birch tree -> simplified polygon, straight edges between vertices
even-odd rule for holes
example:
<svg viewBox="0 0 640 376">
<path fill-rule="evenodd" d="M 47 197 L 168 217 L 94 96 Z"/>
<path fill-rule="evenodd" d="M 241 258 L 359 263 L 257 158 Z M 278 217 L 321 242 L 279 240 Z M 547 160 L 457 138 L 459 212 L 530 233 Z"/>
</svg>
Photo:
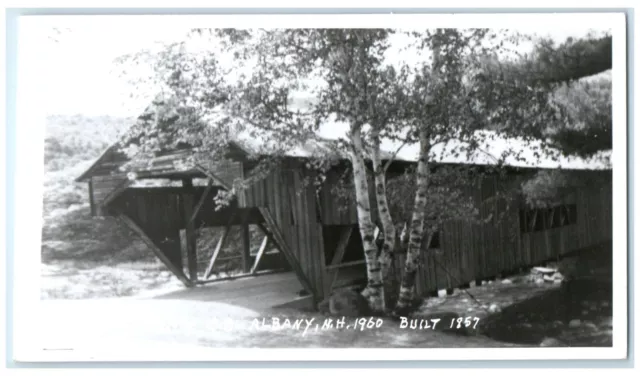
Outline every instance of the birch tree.
<svg viewBox="0 0 640 376">
<path fill-rule="evenodd" d="M 393 67 L 383 61 L 394 31 L 378 29 L 297 29 L 247 30 L 226 29 L 222 30 L 194 30 L 193 36 L 215 39 L 216 50 L 192 51 L 179 42 L 152 56 L 157 67 L 154 76 L 171 95 L 170 111 L 151 111 L 129 139 L 143 140 L 149 151 L 189 145 L 204 153 L 218 152 L 208 158 L 222 158 L 223 142 L 236 133 L 243 132 L 266 141 L 269 157 L 260 159 L 261 165 L 247 180 L 235 182 L 234 189 L 242 189 L 278 163 L 280 156 L 289 146 L 316 139 L 319 128 L 326 120 L 347 124 L 346 138 L 334 143 L 336 155 L 346 155 L 350 163 L 360 230 L 366 262 L 368 283 L 364 293 L 374 311 L 386 310 L 384 283 L 388 276 L 392 252 L 398 248 L 398 230 L 408 221 L 409 242 L 396 311 L 401 313 L 412 301 L 418 262 L 424 237 L 430 237 L 444 221 L 456 217 L 473 216 L 474 209 L 463 203 L 449 217 L 438 214 L 448 196 L 451 202 L 464 202 L 455 191 L 440 191 L 429 180 L 442 180 L 432 173 L 431 159 L 437 147 L 456 140 L 458 147 L 440 149 L 455 156 L 482 152 L 480 145 L 491 134 L 475 132 L 484 129 L 532 138 L 539 136 L 534 130 L 557 115 L 554 107 L 549 105 L 549 86 L 530 82 L 514 62 L 502 57 L 504 36 L 484 30 L 433 30 L 409 34 L 417 41 L 416 53 L 431 54 L 431 63 Z M 414 185 L 406 191 L 413 196 L 412 209 L 395 218 L 392 213 L 397 205 L 387 191 L 387 169 L 395 157 L 381 151 L 383 140 L 393 140 L 402 144 L 417 143 L 421 146 Z M 371 161 L 375 197 L 383 238 L 381 249 L 376 246 L 367 167 Z M 309 168 L 319 170 L 318 180 L 332 164 L 326 154 L 308 161 Z M 499 155 L 495 157 L 498 171 L 506 155 Z M 230 56 L 225 67 L 222 54 Z M 144 64 L 146 60 L 138 54 L 137 59 Z"/>
<path fill-rule="evenodd" d="M 551 92 L 544 83 L 533 85 L 519 70 L 520 76 L 509 68 L 522 58 L 507 47 L 517 41 L 517 37 L 510 39 L 506 33 L 479 29 L 468 30 L 458 29 L 436 29 L 417 34 L 421 47 L 433 57 L 430 62 L 416 69 L 410 84 L 406 85 L 406 104 L 403 110 L 403 118 L 410 127 L 419 147 L 419 155 L 415 175 L 415 193 L 408 231 L 407 254 L 395 314 L 403 314 L 409 308 L 414 297 L 414 288 L 424 237 L 434 232 L 434 220 L 429 227 L 427 214 L 431 205 L 429 188 L 432 171 L 431 160 L 446 154 L 469 162 L 476 153 L 487 153 L 495 159 L 494 171 L 500 171 L 503 162 L 507 157 L 520 158 L 521 150 L 507 150 L 499 155 L 492 155 L 491 151 L 483 150 L 481 146 L 500 136 L 519 136 L 531 141 L 536 139 L 532 132 L 526 133 L 523 128 L 537 129 L 546 122 L 555 121 L 558 114 L 550 99 Z M 541 146 L 540 155 L 549 151 Z M 480 132 L 489 129 L 493 132 Z M 436 148 L 441 154 L 436 155 Z"/>
<path fill-rule="evenodd" d="M 388 30 L 316 30 L 308 31 L 307 37 L 311 40 L 311 47 L 305 53 L 315 57 L 317 62 L 321 67 L 327 85 L 318 91 L 316 109 L 320 119 L 332 117 L 348 124 L 346 151 L 352 166 L 358 221 L 366 263 L 368 284 L 362 295 L 368 298 L 372 311 L 381 312 L 385 310 L 383 279 L 388 270 L 391 247 L 389 243 L 394 241 L 395 237 L 386 236 L 381 261 L 374 237 L 375 226 L 372 215 L 368 185 L 366 160 L 369 154 L 367 149 L 364 127 L 382 118 L 376 108 L 382 104 L 377 99 L 385 96 L 380 91 L 383 74 L 380 72 L 384 53 L 387 47 Z M 386 207 L 385 192 L 380 191 L 377 202 Z M 380 174 L 376 178 L 380 183 Z M 389 219 L 384 216 L 383 221 Z"/>
</svg>

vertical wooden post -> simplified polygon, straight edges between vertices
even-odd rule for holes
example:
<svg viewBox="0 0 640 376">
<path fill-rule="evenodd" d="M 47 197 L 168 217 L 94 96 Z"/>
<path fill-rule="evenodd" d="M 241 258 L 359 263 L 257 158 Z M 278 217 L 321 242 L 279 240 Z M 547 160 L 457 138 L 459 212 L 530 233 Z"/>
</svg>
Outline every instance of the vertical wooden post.
<svg viewBox="0 0 640 376">
<path fill-rule="evenodd" d="M 95 202 L 94 197 L 93 183 L 93 179 L 92 177 L 89 181 L 88 185 L 89 191 L 90 207 L 90 211 L 92 216 L 96 216 L 97 214 Z"/>
<path fill-rule="evenodd" d="M 197 272 L 196 236 L 193 220 L 192 222 L 191 219 L 193 212 L 193 186 L 191 178 L 185 178 L 182 182 L 184 187 L 183 202 L 184 220 L 186 224 L 185 232 L 186 238 L 186 249 L 188 264 L 189 277 L 192 282 L 198 282 Z"/>
<path fill-rule="evenodd" d="M 243 270 L 246 274 L 251 268 L 250 245 L 250 237 L 249 226 L 246 220 L 242 225 L 242 234 L 243 250 L 242 254 Z"/>
</svg>

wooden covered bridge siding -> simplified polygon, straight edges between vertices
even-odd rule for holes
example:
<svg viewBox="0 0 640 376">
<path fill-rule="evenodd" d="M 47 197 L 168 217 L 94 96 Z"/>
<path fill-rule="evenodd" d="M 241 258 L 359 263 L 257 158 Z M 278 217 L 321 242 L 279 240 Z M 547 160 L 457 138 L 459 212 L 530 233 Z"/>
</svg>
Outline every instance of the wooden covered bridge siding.
<svg viewBox="0 0 640 376">
<path fill-rule="evenodd" d="M 210 190 L 191 226 L 227 226 L 230 219 L 239 223 L 244 219 L 231 215 L 235 212 L 247 216 L 249 223 L 272 222 L 274 242 L 285 246 L 289 261 L 304 286 L 319 299 L 329 293 L 337 271 L 344 272 L 343 266 L 359 270 L 364 275 L 364 261 L 353 261 L 353 254 L 345 256 L 345 249 L 358 242 L 357 217 L 353 192 L 348 200 L 339 200 L 331 187 L 338 181 L 338 172 L 329 175 L 322 189 L 316 194 L 314 187 L 304 184 L 307 173 L 300 163 L 293 161 L 274 171 L 242 193 L 234 206 L 215 213 L 212 198 L 222 186 Z M 519 230 L 521 205 L 515 203 L 509 207 L 506 217 L 500 223 L 474 224 L 467 221 L 456 221 L 445 224 L 440 234 L 440 249 L 423 250 L 417 285 L 419 294 L 425 295 L 439 289 L 450 288 L 544 261 L 572 251 L 604 242 L 611 239 L 611 181 L 603 187 L 588 187 L 576 191 L 574 198 L 578 216 L 573 224 L 544 231 L 523 233 Z M 112 215 L 125 214 L 133 224 L 141 229 L 144 238 L 163 254 L 158 256 L 166 263 L 174 265 L 173 272 L 185 279 L 180 256 L 180 230 L 189 228 L 185 208 L 192 208 L 204 192 L 205 187 L 187 187 L 138 189 L 130 188 L 123 176 L 93 176 L 90 181 L 92 208 L 96 212 L 107 210 Z M 505 202 L 487 200 L 495 195 L 498 183 L 496 178 L 487 178 L 478 186 L 468 188 L 468 193 L 479 206 L 483 218 L 505 210 Z M 249 166 L 237 163 L 232 175 L 247 174 Z M 403 266 L 404 256 L 399 253 L 394 263 L 399 274 Z M 376 209 L 374 195 L 371 190 L 372 212 L 375 221 Z"/>
<path fill-rule="evenodd" d="M 263 179 L 256 182 L 249 189 L 244 192 L 244 201 L 246 207 L 264 208 L 270 212 L 286 243 L 292 252 L 303 274 L 313 289 L 312 293 L 319 299 L 324 296 L 323 286 L 324 270 L 325 266 L 322 224 L 319 219 L 318 209 L 315 192 L 313 187 L 305 183 L 305 173 L 303 169 L 292 164 L 291 166 L 276 169 Z"/>
<path fill-rule="evenodd" d="M 417 289 L 419 294 L 424 295 L 430 294 L 437 290 L 457 287 L 476 281 L 515 271 L 523 267 L 530 267 L 545 261 L 553 260 L 572 252 L 603 244 L 611 240 L 612 232 L 611 199 L 612 191 L 610 185 L 587 187 L 575 191 L 576 220 L 573 224 L 541 231 L 523 232 L 520 227 L 521 203 L 517 203 L 508 209 L 507 217 L 498 223 L 476 224 L 464 221 L 456 221 L 445 224 L 440 236 L 440 249 L 423 250 L 421 256 L 421 267 L 417 276 Z M 486 203 L 481 205 L 480 213 L 484 219 L 492 211 L 497 212 L 504 209 L 504 203 Z M 476 192 L 476 202 L 480 203 L 491 192 L 492 180 L 484 181 L 483 187 Z M 400 272 L 404 262 L 404 255 L 399 255 L 396 265 L 396 273 Z"/>
<path fill-rule="evenodd" d="M 531 232 L 521 232 L 520 218 L 524 203 L 517 200 L 508 205 L 505 200 L 492 200 L 498 190 L 498 184 L 520 184 L 524 175 L 515 174 L 500 182 L 497 177 L 487 177 L 478 184 L 465 190 L 479 208 L 481 218 L 487 218 L 492 214 L 491 222 L 480 224 L 462 220 L 446 223 L 440 233 L 438 249 L 422 249 L 421 264 L 417 277 L 418 294 L 427 295 L 437 290 L 457 287 L 476 280 L 489 278 L 558 257 L 574 251 L 598 245 L 611 240 L 612 221 L 611 212 L 612 187 L 610 178 L 608 184 L 584 187 L 576 190 L 567 204 L 575 204 L 576 211 L 575 223 L 547 230 Z M 320 208 L 323 225 L 339 225 L 346 230 L 357 223 L 357 215 L 352 196 L 346 208 L 336 204 L 333 193 L 327 188 L 320 192 Z M 404 266 L 405 254 L 397 254 L 394 263 L 396 272 L 399 276 Z M 343 262 L 345 266 L 353 267 L 354 262 Z M 610 174 L 606 172 L 586 172 L 594 174 Z M 501 212 L 505 216 L 497 221 Z M 360 237 L 356 232 L 352 236 Z M 330 176 L 328 183 L 333 183 Z"/>
</svg>

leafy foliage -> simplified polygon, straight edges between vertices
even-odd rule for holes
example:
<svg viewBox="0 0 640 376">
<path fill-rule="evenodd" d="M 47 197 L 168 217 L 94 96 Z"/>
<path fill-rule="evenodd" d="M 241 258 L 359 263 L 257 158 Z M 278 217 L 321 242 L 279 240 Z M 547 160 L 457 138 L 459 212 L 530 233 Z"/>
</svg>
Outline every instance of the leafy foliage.
<svg viewBox="0 0 640 376">
<path fill-rule="evenodd" d="M 555 91 L 555 102 L 566 112 L 567 122 L 563 125 L 548 129 L 551 142 L 566 154 L 587 157 L 612 148 L 612 112 L 611 77 L 601 76 L 591 80 L 585 80 L 564 84 Z"/>
<path fill-rule="evenodd" d="M 468 194 L 468 187 L 472 186 L 476 177 L 466 168 L 444 166 L 433 171 L 430 175 L 427 194 L 429 202 L 425 210 L 425 232 L 423 236 L 427 238 L 432 234 L 440 230 L 445 222 L 465 219 L 470 220 L 477 219 L 479 212 L 472 199 Z M 414 207 L 414 201 L 416 193 L 416 179 L 414 169 L 410 169 L 403 174 L 389 179 L 387 187 L 387 193 L 389 197 L 394 197 L 391 201 L 391 211 L 397 228 L 400 232 L 404 225 L 410 222 Z"/>
<path fill-rule="evenodd" d="M 497 123 L 520 136 L 533 137 L 547 142 L 552 146 L 558 147 L 567 155 L 590 156 L 600 151 L 611 149 L 611 77 L 602 73 L 611 69 L 611 36 L 598 37 L 590 36 L 580 39 L 570 39 L 558 45 L 547 39 L 538 39 L 534 41 L 534 50 L 520 59 L 504 64 L 491 59 L 481 74 L 486 74 L 490 81 L 500 83 L 499 87 L 513 88 L 520 86 L 519 91 L 529 92 L 529 95 L 510 95 L 502 96 L 505 100 L 495 104 L 504 111 L 509 112 L 509 116 L 517 119 L 517 123 L 505 123 L 498 118 Z M 523 107 L 533 111 L 530 118 L 512 116 Z M 500 81 L 506 79 L 506 86 Z"/>
<path fill-rule="evenodd" d="M 496 106 L 514 115 L 523 108 L 532 109 L 533 118 L 514 116 L 515 123 L 499 122 L 508 133 L 532 140 L 542 141 L 544 150 L 551 151 L 550 147 L 558 148 L 564 155 L 590 157 L 612 149 L 612 119 L 611 76 L 603 73 L 611 68 L 611 36 L 606 35 L 602 37 L 589 36 L 579 39 L 569 39 L 558 46 L 549 40 L 541 39 L 536 40 L 533 52 L 506 65 L 492 61 L 483 72 L 494 81 L 507 77 L 512 86 L 517 84 L 531 95 L 508 95 Z M 564 171 L 543 171 L 534 175 L 530 181 L 522 183 L 521 192 L 529 204 L 536 207 L 552 205 L 564 192 L 583 182 L 583 178 L 576 178 L 575 173 Z M 547 151 L 546 156 L 552 157 Z"/>
<path fill-rule="evenodd" d="M 606 50 L 607 41 L 569 41 L 557 48 L 545 40 L 538 41 L 532 54 L 520 56 L 511 49 L 522 39 L 518 36 L 482 29 L 436 29 L 408 33 L 384 29 L 322 29 L 218 30 L 196 29 L 191 36 L 220 47 L 217 51 L 198 49 L 183 43 L 174 44 L 150 58 L 156 72 L 154 78 L 167 95 L 144 115 L 128 136 L 128 144 L 138 154 L 161 153 L 167 149 L 189 147 L 209 158 L 223 158 L 224 144 L 235 137 L 260 138 L 269 156 L 256 152 L 256 168 L 245 181 L 236 181 L 230 195 L 278 165 L 284 152 L 292 146 L 318 140 L 317 133 L 323 123 L 330 121 L 344 124 L 347 134 L 313 157 L 306 168 L 314 172 L 308 182 L 318 188 L 334 165 L 331 158 L 336 152 L 351 161 L 352 183 L 337 187 L 346 193 L 355 187 L 360 226 L 369 272 L 369 286 L 377 288 L 378 260 L 369 244 L 373 233 L 368 194 L 372 171 L 379 211 L 384 215 L 387 197 L 391 199 L 394 219 L 381 216 L 387 228 L 406 223 L 410 215 L 414 245 L 448 219 L 477 217 L 477 211 L 460 188 L 474 171 L 465 172 L 443 169 L 431 176 L 430 153 L 436 145 L 457 141 L 457 147 L 440 149 L 455 155 L 477 152 L 486 138 L 501 134 L 541 144 L 535 152 L 540 156 L 553 144 L 569 145 L 570 132 L 588 132 L 603 136 L 607 117 L 598 113 L 606 108 L 606 85 L 561 88 L 576 75 L 606 67 L 606 60 L 595 56 Z M 401 143 L 421 143 L 418 173 L 394 178 L 386 184 L 380 150 L 381 139 L 389 139 Z M 411 46 L 417 53 L 433 57 L 417 65 L 391 64 L 385 60 L 393 36 L 401 34 L 412 41 Z M 415 257 L 407 257 L 407 270 L 414 274 L 416 265 L 409 265 Z M 581 150 L 577 152 L 588 153 L 597 146 L 584 146 Z M 373 171 L 367 170 L 368 160 L 372 161 Z M 135 55 L 133 61 L 148 61 Z M 498 157 L 498 170 L 501 162 L 507 155 Z M 595 114 L 584 109 L 597 107 Z M 547 177 L 539 177 L 538 182 L 548 181 Z M 518 149 L 505 152 L 518 155 Z M 393 232 L 384 231 L 388 240 Z M 536 184 L 525 186 L 525 192 Z"/>
<path fill-rule="evenodd" d="M 599 37 L 590 35 L 584 38 L 570 38 L 557 46 L 552 40 L 544 39 L 538 41 L 527 67 L 538 80 L 554 83 L 567 83 L 612 69 L 612 38 L 610 34 Z"/>
</svg>

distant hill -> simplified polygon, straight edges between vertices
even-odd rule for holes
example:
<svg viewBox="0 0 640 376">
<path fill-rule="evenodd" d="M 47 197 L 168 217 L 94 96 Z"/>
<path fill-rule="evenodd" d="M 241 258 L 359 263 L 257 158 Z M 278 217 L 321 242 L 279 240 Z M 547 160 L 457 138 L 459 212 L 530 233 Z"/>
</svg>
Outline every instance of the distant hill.
<svg viewBox="0 0 640 376">
<path fill-rule="evenodd" d="M 46 118 L 45 145 L 45 171 L 55 171 L 62 170 L 87 161 L 95 159 L 106 147 L 117 140 L 119 134 L 127 130 L 134 122 L 134 118 L 127 118 L 106 116 L 62 115 L 53 115 Z"/>
<path fill-rule="evenodd" d="M 56 260 L 76 259 L 88 261 L 103 261 L 120 259 L 116 255 L 124 250 L 131 259 L 149 256 L 146 252 L 140 252 L 141 245 L 129 230 L 110 219 L 98 220 L 90 216 L 88 193 L 88 186 L 74 181 L 108 146 L 117 140 L 119 134 L 124 131 L 133 123 L 133 119 L 107 116 L 57 115 L 47 117 L 45 136 L 42 248 L 42 258 L 45 263 Z"/>
</svg>

